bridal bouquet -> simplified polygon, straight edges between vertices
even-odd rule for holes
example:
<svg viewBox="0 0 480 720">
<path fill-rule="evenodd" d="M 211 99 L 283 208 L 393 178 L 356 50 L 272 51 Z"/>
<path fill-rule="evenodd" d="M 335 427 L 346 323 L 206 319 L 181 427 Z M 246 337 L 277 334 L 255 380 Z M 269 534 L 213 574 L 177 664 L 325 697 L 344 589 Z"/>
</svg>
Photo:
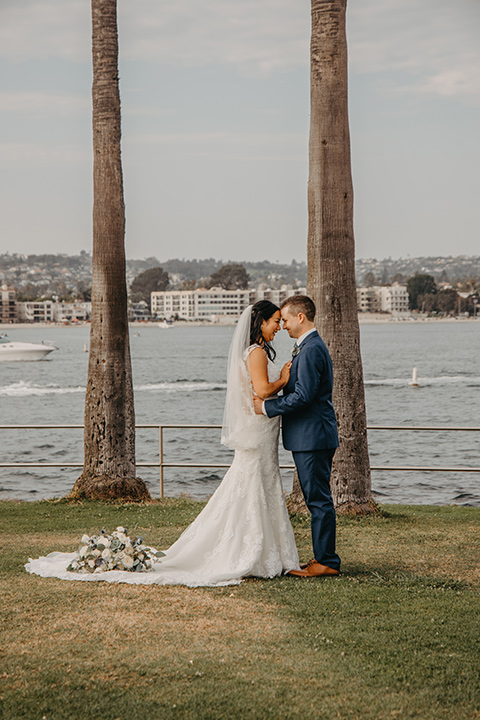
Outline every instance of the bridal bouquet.
<svg viewBox="0 0 480 720">
<path fill-rule="evenodd" d="M 98 573 L 113 570 L 118 570 L 136 572 L 145 572 L 151 570 L 154 564 L 164 553 L 145 545 L 142 537 L 130 538 L 126 528 L 120 526 L 110 535 L 103 529 L 99 535 L 90 536 L 86 535 L 82 536 L 80 545 L 75 558 L 67 567 L 67 571 L 82 573 Z"/>
</svg>

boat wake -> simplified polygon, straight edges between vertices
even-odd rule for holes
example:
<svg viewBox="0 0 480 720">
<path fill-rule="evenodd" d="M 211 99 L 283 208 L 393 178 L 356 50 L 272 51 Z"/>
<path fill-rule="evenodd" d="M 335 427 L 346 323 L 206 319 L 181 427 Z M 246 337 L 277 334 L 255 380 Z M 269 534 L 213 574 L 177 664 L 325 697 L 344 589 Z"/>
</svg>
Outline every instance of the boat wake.
<svg viewBox="0 0 480 720">
<path fill-rule="evenodd" d="M 0 397 L 21 397 L 55 395 L 61 395 L 79 393 L 85 393 L 85 387 L 81 386 L 61 387 L 51 384 L 42 386 L 23 381 L 0 387 Z M 152 392 L 165 392 L 170 393 L 181 392 L 216 391 L 226 389 L 226 383 L 212 383 L 201 381 L 193 382 L 181 381 L 138 385 L 133 387 L 135 392 L 141 392 L 145 391 Z"/>
<path fill-rule="evenodd" d="M 60 387 L 54 384 L 38 385 L 28 382 L 21 381 L 0 387 L 0 397 L 19 397 L 61 395 L 85 393 L 85 386 L 77 386 Z M 218 382 L 214 383 L 200 380 L 196 381 L 190 381 L 182 379 L 177 381 L 140 384 L 134 386 L 134 392 L 151 392 L 168 393 L 225 391 L 226 383 Z M 446 386 L 458 384 L 468 387 L 480 387 L 480 377 L 456 376 L 441 376 L 439 377 L 418 377 L 418 383 L 419 387 L 440 386 Z M 399 388 L 408 387 L 409 378 L 366 379 L 364 384 L 368 387 L 390 387 Z"/>
<path fill-rule="evenodd" d="M 22 381 L 1 387 L 0 388 L 0 396 L 7 397 L 23 397 L 49 395 L 60 395 L 85 392 L 85 387 L 77 386 L 64 388 L 52 385 L 41 386 Z"/>
<path fill-rule="evenodd" d="M 203 391 L 222 390 L 226 389 L 226 383 L 212 383 L 201 381 L 177 381 L 177 382 L 149 384 L 143 385 L 138 385 L 134 386 L 134 391 L 155 391 L 155 390 L 168 392 L 189 391 Z"/>
<path fill-rule="evenodd" d="M 480 387 L 480 377 L 458 376 L 450 376 L 426 377 L 418 376 L 417 380 L 419 387 L 440 386 L 446 386 L 458 384 L 468 387 Z M 379 386 L 402 387 L 407 387 L 412 377 L 403 377 L 405 378 L 367 379 L 364 381 L 365 385 L 372 387 Z"/>
</svg>

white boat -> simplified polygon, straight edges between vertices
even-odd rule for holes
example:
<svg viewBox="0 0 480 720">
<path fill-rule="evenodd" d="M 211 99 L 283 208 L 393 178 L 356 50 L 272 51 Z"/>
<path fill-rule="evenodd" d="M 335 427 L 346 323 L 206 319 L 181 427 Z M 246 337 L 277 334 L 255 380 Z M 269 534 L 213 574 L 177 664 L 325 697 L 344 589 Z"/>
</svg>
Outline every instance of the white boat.
<svg viewBox="0 0 480 720">
<path fill-rule="evenodd" d="M 54 346 L 41 343 L 33 343 L 10 341 L 7 335 L 0 335 L 0 362 L 5 361 L 36 361 L 40 360 L 53 351 L 59 349 Z"/>
<path fill-rule="evenodd" d="M 164 329 L 169 329 L 173 327 L 173 323 L 166 320 L 161 321 L 163 322 L 158 323 L 158 327 Z"/>
</svg>

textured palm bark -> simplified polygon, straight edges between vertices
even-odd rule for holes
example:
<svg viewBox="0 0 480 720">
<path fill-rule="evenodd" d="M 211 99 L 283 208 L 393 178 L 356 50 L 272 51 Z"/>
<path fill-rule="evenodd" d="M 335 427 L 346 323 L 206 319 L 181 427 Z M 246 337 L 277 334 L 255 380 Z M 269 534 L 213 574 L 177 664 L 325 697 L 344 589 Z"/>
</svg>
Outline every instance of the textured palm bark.
<svg viewBox="0 0 480 720">
<path fill-rule="evenodd" d="M 118 74 L 118 44 L 116 0 L 92 0 L 93 115 L 94 187 L 92 277 L 92 311 L 89 360 L 84 423 L 84 468 L 72 491 L 72 496 L 100 499 L 115 499 L 144 500 L 150 497 L 145 483 L 136 477 L 135 456 L 135 421 L 127 310 L 127 296 L 125 270 L 125 215 L 120 142 L 121 138 L 120 105 Z"/>
<path fill-rule="evenodd" d="M 307 292 L 317 305 L 317 329 L 329 348 L 334 368 L 334 387 L 333 398 L 339 424 L 340 446 L 335 456 L 332 474 L 332 492 L 336 509 L 341 512 L 365 513 L 376 509 L 371 494 L 371 481 L 367 439 L 365 401 L 356 298 L 353 217 L 353 193 L 348 116 L 347 46 L 345 28 L 346 0 L 312 0 L 311 71 L 311 112 L 309 145 L 308 226 L 308 267 Z"/>
</svg>

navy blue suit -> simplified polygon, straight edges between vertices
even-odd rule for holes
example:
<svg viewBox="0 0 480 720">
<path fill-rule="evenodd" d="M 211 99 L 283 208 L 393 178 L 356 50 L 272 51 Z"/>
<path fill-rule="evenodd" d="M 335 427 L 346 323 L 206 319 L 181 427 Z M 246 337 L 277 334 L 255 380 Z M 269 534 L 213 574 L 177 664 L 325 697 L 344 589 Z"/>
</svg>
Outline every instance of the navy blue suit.
<svg viewBox="0 0 480 720">
<path fill-rule="evenodd" d="M 311 513 L 312 541 L 315 560 L 334 569 L 340 568 L 340 559 L 335 550 L 336 521 L 330 486 L 331 465 L 338 442 L 337 422 L 332 401 L 333 376 L 331 359 L 326 345 L 315 330 L 302 341 L 297 355 L 293 358 L 289 380 L 283 391 L 283 397 L 265 400 L 265 412 L 270 417 L 282 415 L 282 433 L 284 447 L 292 452 L 306 503 Z"/>
</svg>

